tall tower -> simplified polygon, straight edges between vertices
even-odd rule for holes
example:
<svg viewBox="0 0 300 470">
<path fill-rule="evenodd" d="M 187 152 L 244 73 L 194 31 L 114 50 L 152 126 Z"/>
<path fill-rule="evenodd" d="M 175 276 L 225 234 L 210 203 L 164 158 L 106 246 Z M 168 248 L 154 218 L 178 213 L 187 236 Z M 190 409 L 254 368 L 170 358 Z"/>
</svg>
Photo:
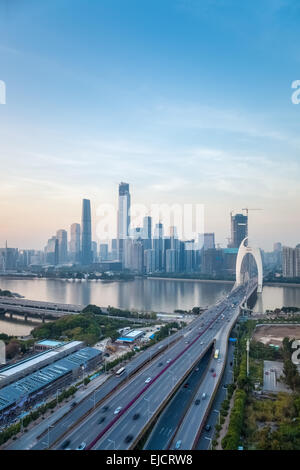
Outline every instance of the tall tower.
<svg viewBox="0 0 300 470">
<path fill-rule="evenodd" d="M 162 271 L 164 267 L 163 264 L 163 236 L 164 234 L 163 225 L 160 221 L 155 227 L 154 237 L 153 242 L 153 247 L 155 251 L 155 257 L 156 261 L 155 262 L 156 266 L 155 266 L 157 271 Z"/>
<path fill-rule="evenodd" d="M 72 261 L 80 261 L 80 233 L 81 229 L 80 224 L 76 223 L 73 223 L 70 228 L 70 243 L 69 248 L 70 254 Z"/>
<path fill-rule="evenodd" d="M 91 211 L 90 200 L 86 199 L 83 199 L 82 212 L 82 223 L 81 225 L 82 229 L 81 244 L 81 263 L 84 265 L 88 265 L 92 263 L 93 259 L 92 248 L 91 225 Z"/>
<path fill-rule="evenodd" d="M 143 220 L 143 237 L 142 235 L 143 240 L 143 244 L 145 249 L 151 249 L 152 247 L 152 218 L 149 216 L 145 216 Z"/>
<path fill-rule="evenodd" d="M 124 262 L 124 241 L 128 238 L 129 234 L 130 220 L 130 201 L 129 184 L 121 182 L 119 185 L 119 190 L 118 213 L 117 229 L 118 249 L 118 257 L 120 261 Z"/>
</svg>

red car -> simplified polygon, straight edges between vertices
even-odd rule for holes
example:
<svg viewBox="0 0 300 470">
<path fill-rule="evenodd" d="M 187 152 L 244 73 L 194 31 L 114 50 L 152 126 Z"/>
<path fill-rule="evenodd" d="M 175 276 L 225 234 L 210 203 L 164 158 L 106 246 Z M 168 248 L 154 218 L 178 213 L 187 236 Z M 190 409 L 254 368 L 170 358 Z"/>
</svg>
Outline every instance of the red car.
<svg viewBox="0 0 300 470">
<path fill-rule="evenodd" d="M 214 374 L 211 376 L 216 377 L 216 373 L 212 373 Z"/>
</svg>

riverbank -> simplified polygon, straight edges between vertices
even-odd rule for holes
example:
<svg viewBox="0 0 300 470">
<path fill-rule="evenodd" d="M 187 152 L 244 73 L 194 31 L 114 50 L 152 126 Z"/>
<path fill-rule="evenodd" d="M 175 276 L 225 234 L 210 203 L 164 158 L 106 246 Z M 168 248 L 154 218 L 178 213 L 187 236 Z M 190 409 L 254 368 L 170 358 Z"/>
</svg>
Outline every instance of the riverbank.
<svg viewBox="0 0 300 470">
<path fill-rule="evenodd" d="M 235 281 L 227 280 L 206 279 L 190 278 L 161 277 L 154 277 L 148 276 L 147 279 L 152 280 L 156 280 L 175 281 L 184 281 L 191 282 L 210 283 L 216 283 L 229 284 L 233 285 Z M 300 285 L 297 286 L 300 287 Z"/>
<path fill-rule="evenodd" d="M 264 282 L 263 286 L 278 287 L 293 287 L 300 288 L 300 283 L 291 283 L 279 282 L 273 281 L 275 282 L 269 281 L 268 282 Z"/>
</svg>

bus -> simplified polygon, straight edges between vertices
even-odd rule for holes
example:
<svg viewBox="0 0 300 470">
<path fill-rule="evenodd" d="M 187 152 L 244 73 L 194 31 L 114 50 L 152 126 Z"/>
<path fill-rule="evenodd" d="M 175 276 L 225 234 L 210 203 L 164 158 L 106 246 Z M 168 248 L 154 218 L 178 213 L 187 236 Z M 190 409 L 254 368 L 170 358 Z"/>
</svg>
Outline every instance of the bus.
<svg viewBox="0 0 300 470">
<path fill-rule="evenodd" d="M 216 349 L 215 351 L 214 358 L 217 359 L 219 358 L 219 349 Z"/>
<path fill-rule="evenodd" d="M 124 373 L 125 369 L 125 367 L 120 368 L 116 373 L 116 376 L 119 376 Z"/>
</svg>

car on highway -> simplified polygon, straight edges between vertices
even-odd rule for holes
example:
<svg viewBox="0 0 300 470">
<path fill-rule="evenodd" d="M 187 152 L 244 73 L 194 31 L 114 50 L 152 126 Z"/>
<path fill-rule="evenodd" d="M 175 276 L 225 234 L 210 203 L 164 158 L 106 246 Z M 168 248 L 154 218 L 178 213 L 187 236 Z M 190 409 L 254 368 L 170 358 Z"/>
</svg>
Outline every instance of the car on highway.
<svg viewBox="0 0 300 470">
<path fill-rule="evenodd" d="M 71 441 L 72 440 L 68 439 L 65 441 L 64 442 L 61 447 L 62 449 L 67 450 L 67 449 L 69 446 L 71 442 Z"/>
<path fill-rule="evenodd" d="M 151 377 L 148 377 L 145 381 L 145 383 L 150 383 L 151 379 L 152 381 Z"/>
<path fill-rule="evenodd" d="M 171 359 L 168 359 L 166 362 L 168 365 L 171 361 Z"/>
<path fill-rule="evenodd" d="M 84 450 L 86 448 L 86 444 L 87 443 L 83 442 L 75 449 L 78 450 Z"/>
<path fill-rule="evenodd" d="M 116 408 L 114 412 L 115 416 L 116 415 L 121 411 L 122 407 L 120 406 Z"/>
<path fill-rule="evenodd" d="M 211 430 L 211 425 L 207 424 L 205 427 L 205 431 L 208 432 Z"/>
<path fill-rule="evenodd" d="M 105 405 L 102 409 L 101 411 L 104 413 L 107 411 L 108 411 L 109 407 L 108 405 Z"/>
<path fill-rule="evenodd" d="M 199 405 L 201 401 L 200 399 L 196 399 L 195 401 L 195 405 Z"/>
<path fill-rule="evenodd" d="M 214 377 L 216 377 L 216 373 L 215 372 L 211 375 Z"/>
<path fill-rule="evenodd" d="M 131 435 L 127 435 L 124 441 L 125 443 L 129 443 L 133 440 L 133 436 Z"/>
<path fill-rule="evenodd" d="M 211 368 L 210 371 L 212 374 L 214 372 L 214 368 Z"/>
<path fill-rule="evenodd" d="M 176 442 L 175 449 L 180 449 L 182 441 L 180 440 L 179 440 Z"/>
<path fill-rule="evenodd" d="M 135 413 L 133 416 L 133 420 L 135 420 L 139 419 L 140 415 L 139 413 Z"/>
<path fill-rule="evenodd" d="M 202 399 L 205 399 L 206 397 L 206 393 L 204 393 L 206 392 L 202 393 Z"/>
<path fill-rule="evenodd" d="M 105 416 L 101 417 L 98 421 L 98 424 L 101 424 L 105 421 L 106 417 Z"/>
<path fill-rule="evenodd" d="M 158 365 L 158 367 L 161 367 L 163 364 L 161 361 Z"/>
<path fill-rule="evenodd" d="M 72 408 L 76 406 L 77 402 L 75 401 L 74 401 L 70 404 L 70 408 Z"/>
</svg>

